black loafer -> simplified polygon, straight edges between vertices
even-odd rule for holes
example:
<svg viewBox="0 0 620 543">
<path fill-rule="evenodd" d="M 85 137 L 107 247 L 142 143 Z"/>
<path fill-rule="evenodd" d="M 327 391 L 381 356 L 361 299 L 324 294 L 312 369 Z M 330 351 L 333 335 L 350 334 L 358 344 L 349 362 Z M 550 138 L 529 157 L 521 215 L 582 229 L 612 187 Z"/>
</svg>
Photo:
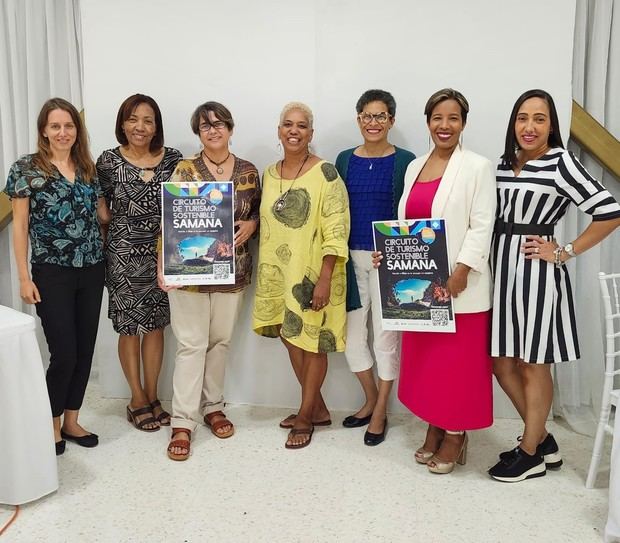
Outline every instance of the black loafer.
<svg viewBox="0 0 620 543">
<path fill-rule="evenodd" d="M 382 443 L 385 439 L 387 433 L 388 423 L 387 417 L 384 422 L 384 427 L 382 432 L 378 434 L 372 433 L 366 430 L 364 437 L 364 444 L 368 446 L 375 446 Z"/>
<path fill-rule="evenodd" d="M 73 436 L 68 434 L 61 430 L 61 437 L 66 440 L 74 442 L 80 446 L 90 448 L 94 447 L 98 445 L 98 435 L 91 433 L 84 436 Z"/>
<path fill-rule="evenodd" d="M 55 446 L 56 456 L 60 456 L 61 455 L 65 452 L 66 442 L 63 438 L 61 441 L 55 442 Z"/>
<path fill-rule="evenodd" d="M 343 421 L 343 426 L 347 428 L 355 428 L 364 426 L 369 424 L 372 416 L 372 412 L 371 414 L 365 417 L 359 418 L 352 415 L 346 417 Z"/>
</svg>

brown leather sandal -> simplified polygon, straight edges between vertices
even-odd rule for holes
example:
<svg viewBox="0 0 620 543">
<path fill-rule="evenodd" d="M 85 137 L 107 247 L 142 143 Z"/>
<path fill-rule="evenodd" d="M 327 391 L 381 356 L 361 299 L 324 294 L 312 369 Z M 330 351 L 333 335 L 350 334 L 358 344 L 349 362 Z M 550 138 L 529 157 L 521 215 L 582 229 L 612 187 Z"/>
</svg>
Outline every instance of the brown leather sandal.
<svg viewBox="0 0 620 543">
<path fill-rule="evenodd" d="M 209 413 L 204 416 L 204 421 L 207 426 L 210 427 L 212 433 L 218 438 L 223 439 L 230 437 L 234 434 L 234 427 L 231 421 L 227 419 L 222 411 L 214 411 L 216 412 Z M 217 431 L 224 426 L 230 426 L 230 431 L 221 433 Z M 225 417 L 224 418 L 214 422 L 211 420 L 217 416 Z"/>
<path fill-rule="evenodd" d="M 176 427 L 172 429 L 171 441 L 170 442 L 167 449 L 167 453 L 169 458 L 176 461 L 184 461 L 188 459 L 190 455 L 190 449 L 191 431 L 185 428 Z M 175 435 L 180 433 L 186 433 L 189 437 L 189 439 L 174 439 Z M 172 452 L 175 447 L 177 447 L 185 450 L 187 452 L 181 453 L 176 453 Z"/>
<path fill-rule="evenodd" d="M 171 417 L 170 413 L 169 413 L 162 408 L 160 400 L 156 398 L 156 400 L 150 403 L 150 405 L 153 411 L 153 415 L 156 408 L 161 408 L 161 413 L 154 418 L 160 423 L 161 426 L 170 426 L 171 420 L 170 422 Z"/>
<path fill-rule="evenodd" d="M 284 419 L 279 423 L 279 427 L 285 429 L 293 429 L 294 425 L 297 414 L 293 413 Z M 330 426 L 332 423 L 331 419 L 327 419 L 322 421 L 313 421 L 313 426 Z"/>
<path fill-rule="evenodd" d="M 137 429 L 146 432 L 154 432 L 160 430 L 160 424 L 152 428 L 145 428 L 146 425 L 154 423 L 158 423 L 157 419 L 153 415 L 151 406 L 149 405 L 133 410 L 132 411 L 128 404 L 126 409 L 127 413 L 127 420 Z M 136 417 L 150 413 L 151 416 L 138 421 Z"/>
<path fill-rule="evenodd" d="M 300 449 L 305 447 L 309 445 L 311 441 L 314 430 L 314 425 L 309 428 L 305 428 L 297 429 L 293 428 L 289 433 L 289 435 L 285 444 L 285 448 L 290 449 Z M 300 444 L 289 444 L 287 440 L 299 435 L 308 435 L 308 439 Z"/>
</svg>

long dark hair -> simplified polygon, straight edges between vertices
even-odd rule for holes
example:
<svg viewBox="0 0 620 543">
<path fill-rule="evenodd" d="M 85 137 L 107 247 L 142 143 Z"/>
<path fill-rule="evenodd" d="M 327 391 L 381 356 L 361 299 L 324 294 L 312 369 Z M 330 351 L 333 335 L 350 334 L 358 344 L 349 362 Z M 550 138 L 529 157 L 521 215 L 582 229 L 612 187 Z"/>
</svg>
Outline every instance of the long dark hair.
<svg viewBox="0 0 620 543">
<path fill-rule="evenodd" d="M 513 107 L 508 124 L 506 135 L 504 152 L 501 164 L 510 168 L 514 168 L 517 162 L 516 152 L 519 148 L 515 133 L 515 126 L 516 120 L 520 107 L 526 100 L 536 97 L 545 100 L 549 108 L 551 128 L 547 143 L 551 147 L 559 147 L 564 148 L 560 132 L 559 123 L 556 107 L 552 96 L 546 91 L 539 89 L 532 89 L 523 93 L 516 101 Z"/>
<path fill-rule="evenodd" d="M 47 177 L 53 175 L 55 168 L 51 162 L 52 158 L 52 151 L 48 140 L 44 135 L 44 130 L 47 124 L 49 113 L 54 110 L 59 109 L 69 113 L 76 128 L 76 140 L 71 149 L 70 156 L 85 182 L 89 183 L 96 174 L 95 166 L 88 147 L 88 134 L 78 111 L 69 101 L 56 97 L 48 100 L 44 103 L 37 119 L 37 128 L 38 132 L 37 151 L 33 159 L 33 164 L 45 173 Z"/>
</svg>

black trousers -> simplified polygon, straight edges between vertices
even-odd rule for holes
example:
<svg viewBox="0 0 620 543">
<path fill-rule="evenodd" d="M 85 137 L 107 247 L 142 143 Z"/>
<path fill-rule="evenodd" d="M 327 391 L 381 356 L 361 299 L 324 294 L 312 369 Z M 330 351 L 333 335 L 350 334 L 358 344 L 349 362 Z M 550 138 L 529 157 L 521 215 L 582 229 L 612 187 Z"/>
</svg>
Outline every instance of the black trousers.
<svg viewBox="0 0 620 543">
<path fill-rule="evenodd" d="M 47 385 L 53 417 L 61 416 L 65 409 L 77 411 L 81 407 L 90 373 L 98 326 L 104 282 L 104 262 L 82 268 L 61 266 L 49 264 L 32 264 L 32 278 L 40 293 L 41 301 L 36 306 L 37 313 L 40 318 L 50 353 L 50 363 L 46 376 Z"/>
</svg>

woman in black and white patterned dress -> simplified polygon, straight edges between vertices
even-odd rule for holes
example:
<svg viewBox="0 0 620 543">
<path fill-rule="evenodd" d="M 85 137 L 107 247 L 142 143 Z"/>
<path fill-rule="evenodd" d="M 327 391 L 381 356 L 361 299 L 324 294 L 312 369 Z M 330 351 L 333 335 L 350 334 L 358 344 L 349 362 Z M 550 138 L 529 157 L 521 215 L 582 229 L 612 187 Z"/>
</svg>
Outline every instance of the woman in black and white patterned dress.
<svg viewBox="0 0 620 543">
<path fill-rule="evenodd" d="M 620 206 L 603 186 L 590 176 L 573 154 L 563 148 L 556 109 L 552 97 L 543 90 L 529 90 L 515 102 L 508 126 L 505 151 L 497 170 L 498 216 L 495 228 L 492 259 L 495 279 L 492 332 L 492 352 L 495 376 L 524 421 L 525 429 L 519 446 L 500 455 L 500 461 L 488 471 L 496 480 L 512 482 L 545 475 L 547 467 L 559 467 L 562 462 L 557 444 L 544 426 L 552 404 L 553 390 L 551 364 L 580 358 L 571 283 L 564 262 L 584 252 L 598 243 L 620 225 Z M 583 212 L 592 215 L 592 223 L 571 243 L 560 246 L 553 237 L 554 226 L 572 202 Z"/>
<path fill-rule="evenodd" d="M 170 415 L 162 409 L 156 393 L 163 355 L 163 329 L 171 322 L 167 294 L 157 286 L 157 240 L 160 229 L 161 182 L 167 181 L 182 157 L 181 153 L 175 149 L 165 147 L 160 109 L 152 98 L 138 93 L 126 99 L 120 107 L 116 124 L 116 136 L 121 146 L 103 152 L 97 162 L 97 170 L 103 193 L 112 211 L 112 219 L 107 236 L 106 251 L 106 282 L 109 294 L 109 307 L 108 314 L 119 337 L 118 349 L 120 362 L 131 390 L 131 400 L 127 408 L 127 417 L 139 430 L 154 431 L 170 423 Z M 144 381 L 140 380 L 142 361 Z"/>
</svg>

